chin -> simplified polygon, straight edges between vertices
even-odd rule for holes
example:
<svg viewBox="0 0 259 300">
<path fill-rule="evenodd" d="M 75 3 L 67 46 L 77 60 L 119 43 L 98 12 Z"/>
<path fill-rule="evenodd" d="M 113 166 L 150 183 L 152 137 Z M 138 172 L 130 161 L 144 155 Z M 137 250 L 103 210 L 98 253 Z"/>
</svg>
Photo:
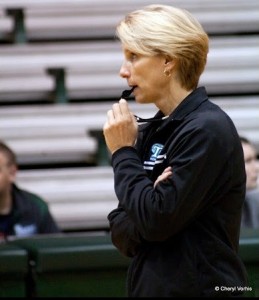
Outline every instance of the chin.
<svg viewBox="0 0 259 300">
<path fill-rule="evenodd" d="M 136 96 L 134 97 L 135 101 L 135 102 L 140 103 L 142 103 L 142 98 L 138 96 Z"/>
<path fill-rule="evenodd" d="M 135 102 L 140 104 L 143 103 L 144 103 L 141 99 L 137 98 L 135 98 Z"/>
<path fill-rule="evenodd" d="M 149 101 L 147 101 L 149 100 L 144 97 L 139 96 L 135 96 L 135 102 L 141 104 L 146 104 L 151 102 Z"/>
</svg>

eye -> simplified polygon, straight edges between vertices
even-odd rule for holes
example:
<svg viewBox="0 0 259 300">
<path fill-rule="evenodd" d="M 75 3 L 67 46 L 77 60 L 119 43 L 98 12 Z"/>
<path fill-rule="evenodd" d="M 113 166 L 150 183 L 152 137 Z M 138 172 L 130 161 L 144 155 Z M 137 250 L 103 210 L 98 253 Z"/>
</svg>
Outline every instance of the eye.
<svg viewBox="0 0 259 300">
<path fill-rule="evenodd" d="M 129 60 L 133 62 L 134 61 L 136 60 L 138 56 L 137 55 L 136 53 L 132 52 L 130 52 L 128 58 Z"/>
<path fill-rule="evenodd" d="M 125 50 L 124 54 L 127 61 L 132 63 L 138 59 L 139 59 L 139 54 L 138 54 L 135 52 L 131 51 L 127 49 L 128 50 Z"/>
<path fill-rule="evenodd" d="M 137 58 L 137 54 L 136 53 L 132 53 L 131 55 L 132 59 L 136 59 Z"/>
</svg>

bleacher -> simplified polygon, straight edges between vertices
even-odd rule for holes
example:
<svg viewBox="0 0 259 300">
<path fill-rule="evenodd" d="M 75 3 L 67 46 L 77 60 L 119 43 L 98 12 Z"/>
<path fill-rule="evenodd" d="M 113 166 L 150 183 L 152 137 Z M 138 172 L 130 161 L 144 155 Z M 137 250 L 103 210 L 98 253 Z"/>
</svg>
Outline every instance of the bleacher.
<svg viewBox="0 0 259 300">
<path fill-rule="evenodd" d="M 1 0 L 0 4 L 1 16 L 1 26 L 0 37 L 5 42 L 13 41 L 24 42 L 39 42 L 43 41 L 48 42 L 52 40 L 89 40 L 112 39 L 114 35 L 114 28 L 117 23 L 125 13 L 154 2 L 149 0 L 124 0 L 119 3 L 114 0 L 100 0 L 96 1 L 88 0 L 47 0 L 43 1 L 25 0 Z M 205 0 L 187 0 L 183 1 L 179 0 L 161 0 L 160 3 L 178 6 L 190 10 L 200 21 L 208 33 L 215 35 L 243 33 L 258 33 L 259 20 L 258 1 L 254 0 L 243 1 L 239 0 L 219 0 L 214 2 Z"/>
<path fill-rule="evenodd" d="M 75 41 L 72 45 L 67 42 L 40 46 L 36 45 L 2 45 L 0 51 L 1 60 L 0 65 L 1 72 L 0 93 L 0 104 L 6 104 L 13 101 L 33 102 L 40 101 L 44 103 L 71 102 L 86 100 L 116 99 L 126 87 L 126 81 L 118 76 L 118 72 L 122 59 L 122 53 L 118 42 L 92 42 L 84 43 Z M 206 86 L 210 95 L 259 93 L 259 46 L 258 37 L 247 37 L 242 36 L 233 38 L 211 37 L 211 47 L 208 57 L 208 62 L 206 70 L 202 76 L 200 83 Z"/>
<path fill-rule="evenodd" d="M 129 11 L 154 2 L 145 0 L 126 0 L 122 1 L 102 0 L 97 1 L 83 0 L 68 1 L 52 0 L 0 0 L 0 137 L 16 151 L 20 169 L 17 180 L 20 186 L 37 193 L 45 198 L 63 231 L 102 230 L 108 228 L 107 215 L 117 204 L 113 188 L 112 170 L 109 164 L 109 155 L 105 150 L 100 134 L 108 110 L 113 102 L 119 99 L 122 91 L 127 87 L 125 81 L 118 76 L 119 69 L 122 59 L 120 44 L 114 39 L 115 25 Z M 240 133 L 255 142 L 259 154 L 259 1 L 221 0 L 215 1 L 199 0 L 174 1 L 160 1 L 161 4 L 170 4 L 189 9 L 200 21 L 210 36 L 210 50 L 206 69 L 200 80 L 200 85 L 205 85 L 212 101 L 220 105 L 232 118 Z M 137 105 L 132 98 L 129 103 L 135 113 L 143 117 L 151 117 L 156 109 L 149 105 Z"/>
</svg>

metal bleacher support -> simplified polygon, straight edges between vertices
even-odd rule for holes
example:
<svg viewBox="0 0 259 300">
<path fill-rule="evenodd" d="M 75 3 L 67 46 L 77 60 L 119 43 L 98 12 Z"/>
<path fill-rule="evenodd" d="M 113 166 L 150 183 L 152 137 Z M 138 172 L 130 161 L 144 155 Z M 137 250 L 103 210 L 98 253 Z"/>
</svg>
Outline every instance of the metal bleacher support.
<svg viewBox="0 0 259 300">
<path fill-rule="evenodd" d="M 13 9 L 6 9 L 6 14 L 12 18 L 13 20 L 13 28 L 10 36 L 12 41 L 15 43 L 25 43 L 27 42 L 26 31 L 24 22 L 25 22 L 24 10 L 23 9 L 15 8 Z"/>
</svg>

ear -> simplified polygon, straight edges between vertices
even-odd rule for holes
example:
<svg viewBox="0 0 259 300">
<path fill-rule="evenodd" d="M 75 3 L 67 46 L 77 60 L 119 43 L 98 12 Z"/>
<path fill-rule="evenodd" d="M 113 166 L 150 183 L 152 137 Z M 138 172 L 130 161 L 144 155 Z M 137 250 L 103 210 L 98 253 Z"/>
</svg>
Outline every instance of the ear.
<svg viewBox="0 0 259 300">
<path fill-rule="evenodd" d="M 167 56 L 165 58 L 164 64 L 167 68 L 168 70 L 172 70 L 174 68 L 176 61 L 174 58 Z"/>
<path fill-rule="evenodd" d="M 173 59 L 167 55 L 163 58 L 165 59 L 165 63 L 166 65 L 172 61 Z"/>
</svg>

